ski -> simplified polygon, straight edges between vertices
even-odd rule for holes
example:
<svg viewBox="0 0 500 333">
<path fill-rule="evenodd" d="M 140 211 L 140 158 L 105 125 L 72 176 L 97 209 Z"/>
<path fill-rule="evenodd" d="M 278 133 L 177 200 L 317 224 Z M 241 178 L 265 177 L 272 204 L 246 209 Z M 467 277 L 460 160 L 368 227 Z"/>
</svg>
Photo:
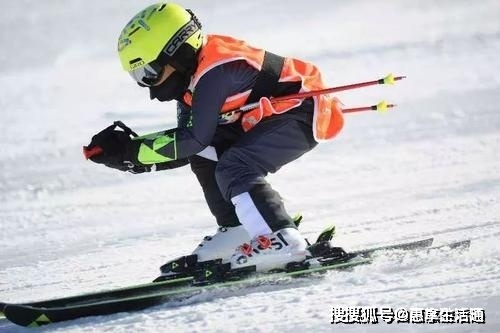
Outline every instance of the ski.
<svg viewBox="0 0 500 333">
<path fill-rule="evenodd" d="M 191 275 L 162 281 L 142 284 L 115 289 L 83 294 L 72 296 L 32 302 L 22 303 L 22 305 L 37 307 L 61 307 L 69 305 L 75 305 L 117 298 L 126 298 L 149 293 L 153 293 L 190 285 L 193 281 L 193 276 Z M 411 249 L 421 247 L 426 247 L 432 245 L 432 238 L 422 240 L 373 248 L 350 252 L 353 254 L 367 256 L 377 251 L 397 249 Z M 5 303 L 0 302 L 0 315 L 2 314 Z M 321 242 L 320 238 L 317 240 Z"/>
<path fill-rule="evenodd" d="M 470 247 L 471 241 L 470 239 L 466 239 L 468 240 L 457 241 L 440 245 L 438 246 L 429 247 L 427 251 L 436 250 L 447 248 L 452 249 L 466 249 Z"/>
<path fill-rule="evenodd" d="M 352 251 L 351 253 L 358 255 L 364 256 L 368 256 L 378 251 L 399 250 L 409 250 L 428 247 L 432 245 L 434 238 L 427 238 L 421 240 L 410 242 L 403 243 L 392 245 L 383 246 L 360 250 Z"/>
<path fill-rule="evenodd" d="M 40 307 L 31 305 L 15 304 L 5 304 L 3 311 L 7 319 L 16 324 L 28 327 L 36 327 L 48 324 L 90 316 L 107 315 L 121 312 L 125 312 L 141 310 L 152 306 L 171 301 L 180 301 L 199 294 L 205 292 L 229 287 L 240 288 L 261 284 L 267 281 L 275 281 L 282 278 L 299 276 L 319 272 L 336 269 L 343 269 L 360 265 L 370 263 L 372 259 L 364 258 L 341 263 L 290 272 L 284 272 L 264 274 L 258 275 L 248 279 L 220 282 L 207 285 L 195 286 L 197 285 L 170 290 L 158 291 L 148 294 L 116 299 L 99 301 L 84 304 L 53 307 Z"/>
<path fill-rule="evenodd" d="M 266 280 L 271 281 L 282 278 L 299 276 L 331 270 L 352 267 L 371 262 L 370 256 L 374 253 L 379 251 L 399 249 L 406 250 L 428 248 L 432 245 L 432 238 L 350 252 L 346 252 L 339 248 L 330 248 L 327 252 L 323 247 L 334 232 L 333 228 L 321 234 L 317 241 L 309 248 L 316 253 L 324 253 L 323 257 L 313 258 L 306 263 L 288 267 L 288 271 L 283 272 L 253 275 L 247 278 L 246 273 L 241 276 L 237 274 L 232 276 L 227 274 L 220 280 L 221 274 L 213 274 L 213 269 L 205 269 L 201 271 L 201 275 L 182 278 L 112 290 L 43 301 L 20 304 L 1 304 L 6 318 L 17 324 L 31 327 L 88 316 L 103 315 L 126 311 L 140 310 L 163 302 L 184 299 L 203 291 L 232 286 L 241 287 L 253 283 L 260 283 Z M 233 273 L 231 270 L 225 273 Z"/>
<path fill-rule="evenodd" d="M 251 270 L 247 272 L 238 272 L 227 270 L 221 272 L 216 270 L 227 266 L 217 265 L 199 270 L 197 275 L 164 281 L 139 285 L 118 289 L 43 301 L 19 304 L 12 304 L 0 303 L 6 318 L 19 325 L 33 327 L 56 322 L 97 315 L 104 315 L 121 312 L 139 310 L 165 302 L 182 300 L 206 291 L 235 286 L 240 287 L 250 286 L 255 283 L 272 282 L 280 279 L 347 268 L 370 263 L 372 255 L 378 252 L 391 250 L 438 249 L 446 247 L 451 249 L 466 248 L 470 245 L 470 240 L 461 241 L 432 247 L 433 239 L 429 238 L 415 241 L 348 252 L 340 248 L 329 247 L 329 249 L 323 248 L 327 242 L 322 241 L 321 235 L 316 242 L 309 248 L 317 254 L 324 253 L 301 263 L 296 263 L 287 267 L 287 271 L 281 272 L 261 274 L 254 274 Z"/>
</svg>

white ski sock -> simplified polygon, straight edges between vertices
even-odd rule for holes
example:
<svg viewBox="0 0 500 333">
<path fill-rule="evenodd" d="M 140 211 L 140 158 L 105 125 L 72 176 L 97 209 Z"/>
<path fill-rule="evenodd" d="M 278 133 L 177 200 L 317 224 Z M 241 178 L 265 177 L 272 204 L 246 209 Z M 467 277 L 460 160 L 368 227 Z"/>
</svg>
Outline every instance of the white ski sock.
<svg viewBox="0 0 500 333">
<path fill-rule="evenodd" d="M 231 199 L 232 202 L 235 207 L 236 214 L 241 224 L 242 224 L 249 234 L 251 239 L 261 235 L 266 235 L 272 233 L 272 231 L 258 210 L 253 201 L 249 193 L 245 192 L 236 196 Z"/>
</svg>

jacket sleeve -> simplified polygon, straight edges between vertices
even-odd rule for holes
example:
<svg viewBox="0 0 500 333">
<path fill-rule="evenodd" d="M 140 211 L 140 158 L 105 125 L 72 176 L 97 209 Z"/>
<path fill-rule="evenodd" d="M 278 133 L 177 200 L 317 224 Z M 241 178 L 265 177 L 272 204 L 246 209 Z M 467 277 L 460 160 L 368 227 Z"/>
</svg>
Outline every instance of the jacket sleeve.
<svg viewBox="0 0 500 333">
<path fill-rule="evenodd" d="M 242 83 L 247 89 L 255 78 L 254 68 L 249 76 L 248 69 L 243 71 L 233 64 L 233 66 L 217 66 L 202 76 L 198 83 L 194 92 L 190 119 L 187 115 L 188 110 L 186 105 L 179 103 L 178 108 L 178 127 L 134 138 L 128 154 L 130 159 L 138 165 L 145 165 L 169 162 L 187 158 L 198 153 L 210 145 L 218 125 L 219 113 L 227 97 L 241 89 Z"/>
</svg>

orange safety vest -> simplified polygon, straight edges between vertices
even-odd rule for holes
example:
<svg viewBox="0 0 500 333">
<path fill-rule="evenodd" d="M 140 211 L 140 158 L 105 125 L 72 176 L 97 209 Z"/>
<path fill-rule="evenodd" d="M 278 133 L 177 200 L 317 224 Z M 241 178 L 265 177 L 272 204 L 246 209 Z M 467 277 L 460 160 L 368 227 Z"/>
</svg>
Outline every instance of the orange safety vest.
<svg viewBox="0 0 500 333">
<path fill-rule="evenodd" d="M 202 76 L 215 67 L 226 63 L 238 60 L 244 60 L 250 65 L 260 71 L 263 65 L 265 50 L 252 47 L 243 41 L 226 36 L 214 35 L 208 35 L 206 42 L 200 51 L 198 67 L 191 80 L 189 90 L 195 94 L 197 84 Z M 313 134 L 317 142 L 333 139 L 343 127 L 343 117 L 339 100 L 325 94 L 313 97 L 314 103 Z M 278 82 L 301 82 L 301 88 L 299 92 L 304 92 L 326 88 L 323 82 L 318 68 L 312 64 L 297 59 L 285 58 L 282 70 Z M 268 97 L 262 97 L 259 101 L 259 107 L 243 114 L 241 120 L 244 131 L 249 131 L 261 120 L 272 115 L 286 112 L 300 105 L 304 99 L 292 99 L 280 102 L 272 103 Z M 227 97 L 220 113 L 237 109 L 245 104 L 248 97 L 252 89 Z M 192 96 L 189 92 L 184 95 L 184 100 L 190 107 L 192 103 Z"/>
</svg>

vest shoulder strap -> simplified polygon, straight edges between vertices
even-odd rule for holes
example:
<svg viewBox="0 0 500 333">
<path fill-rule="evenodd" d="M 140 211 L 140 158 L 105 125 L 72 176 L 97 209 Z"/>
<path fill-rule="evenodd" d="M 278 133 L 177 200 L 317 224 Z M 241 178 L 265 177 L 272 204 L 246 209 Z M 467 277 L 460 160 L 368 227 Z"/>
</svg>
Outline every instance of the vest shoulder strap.
<svg viewBox="0 0 500 333">
<path fill-rule="evenodd" d="M 277 91 L 279 79 L 282 71 L 285 59 L 282 57 L 267 51 L 266 50 L 264 57 L 261 71 L 258 73 L 256 81 L 251 92 L 246 101 L 246 104 L 257 102 L 261 97 L 270 97 Z"/>
</svg>

